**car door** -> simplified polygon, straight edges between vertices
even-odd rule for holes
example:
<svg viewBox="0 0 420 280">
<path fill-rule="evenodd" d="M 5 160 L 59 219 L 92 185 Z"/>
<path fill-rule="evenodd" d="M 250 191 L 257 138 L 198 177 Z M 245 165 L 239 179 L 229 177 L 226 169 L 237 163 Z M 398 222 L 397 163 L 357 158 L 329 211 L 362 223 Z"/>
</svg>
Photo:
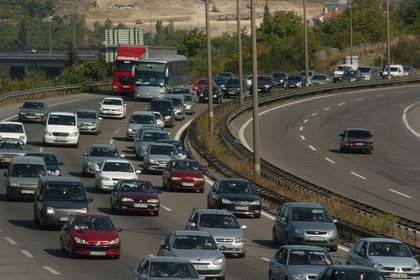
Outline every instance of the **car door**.
<svg viewBox="0 0 420 280">
<path fill-rule="evenodd" d="M 158 256 L 170 256 L 171 254 L 170 255 L 171 246 L 173 238 L 174 233 L 169 233 L 166 238 L 162 241 L 158 252 Z"/>
<path fill-rule="evenodd" d="M 275 224 L 274 234 L 276 234 L 276 238 L 283 243 L 285 242 L 285 238 L 287 230 L 289 219 L 290 206 L 288 205 L 283 205 L 280 209 L 276 215 L 274 224 Z"/>
<path fill-rule="evenodd" d="M 74 219 L 74 215 L 71 215 L 63 226 L 61 230 L 60 238 L 62 239 L 62 244 L 68 247 L 70 246 L 71 238 L 71 230 L 73 223 Z"/>
<path fill-rule="evenodd" d="M 110 201 L 111 207 L 116 207 L 118 198 L 119 196 L 119 192 L 120 180 L 114 187 L 112 191 L 111 192 Z"/>
<path fill-rule="evenodd" d="M 366 266 L 368 261 L 367 256 L 367 250 L 368 242 L 364 240 L 361 240 L 357 242 L 357 243 L 354 247 L 354 249 L 348 259 L 349 264 L 357 265 L 362 266 Z"/>
<path fill-rule="evenodd" d="M 208 198 L 208 208 L 215 209 L 213 208 L 218 208 L 217 202 L 218 198 L 218 192 L 217 192 L 219 184 L 220 183 L 216 182 L 209 191 Z"/>
<path fill-rule="evenodd" d="M 131 277 L 135 280 L 144 280 L 149 279 L 149 273 L 150 261 L 146 260 L 143 260 L 141 264 L 137 267 L 133 274 L 133 277 Z"/>
<path fill-rule="evenodd" d="M 199 215 L 195 212 L 193 212 L 188 220 L 188 221 L 185 227 L 186 230 L 198 230 L 198 217 Z"/>
<path fill-rule="evenodd" d="M 287 249 L 283 247 L 281 247 L 272 258 L 270 263 L 271 279 L 272 280 L 284 280 L 287 257 Z"/>
</svg>

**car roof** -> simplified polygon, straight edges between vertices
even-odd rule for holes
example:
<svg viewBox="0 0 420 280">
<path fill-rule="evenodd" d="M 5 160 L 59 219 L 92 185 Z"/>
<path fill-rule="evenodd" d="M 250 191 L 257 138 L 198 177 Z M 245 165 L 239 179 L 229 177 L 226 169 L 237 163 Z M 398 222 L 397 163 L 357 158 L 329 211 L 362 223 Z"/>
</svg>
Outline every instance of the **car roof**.
<svg viewBox="0 0 420 280">
<path fill-rule="evenodd" d="M 91 144 L 87 147 L 90 148 L 96 147 L 111 148 L 116 148 L 116 146 L 112 144 Z"/>
<path fill-rule="evenodd" d="M 308 250 L 321 251 L 325 251 L 325 248 L 317 246 L 305 245 L 283 245 L 282 248 L 286 248 L 294 250 Z"/>
<path fill-rule="evenodd" d="M 44 160 L 40 157 L 34 156 L 29 156 L 23 155 L 25 156 L 16 156 L 12 158 L 12 163 L 15 164 L 40 164 L 44 165 L 45 164 Z"/>
<path fill-rule="evenodd" d="M 361 131 L 371 131 L 369 129 L 363 128 L 347 128 L 344 130 L 348 131 L 352 130 Z"/>
<path fill-rule="evenodd" d="M 106 217 L 110 218 L 107 214 L 99 212 L 89 212 L 85 213 L 75 213 L 74 216 L 83 217 L 89 216 L 102 217 Z"/>
<path fill-rule="evenodd" d="M 324 208 L 326 207 L 321 204 L 317 203 L 301 202 L 287 202 L 283 204 L 285 204 L 289 205 L 293 207 L 305 207 L 320 208 Z"/>
<path fill-rule="evenodd" d="M 182 257 L 163 256 L 148 256 L 143 259 L 151 262 L 163 262 L 174 263 L 172 262 L 181 263 L 191 263 L 191 262 L 188 258 Z"/>
<path fill-rule="evenodd" d="M 183 143 L 179 140 L 171 139 L 159 139 L 158 138 L 157 143 Z"/>
<path fill-rule="evenodd" d="M 344 265 L 334 264 L 329 266 L 335 269 L 338 269 L 342 271 L 352 271 L 369 272 L 373 272 L 380 273 L 379 270 L 372 267 L 363 266 L 351 265 Z"/>
<path fill-rule="evenodd" d="M 132 115 L 153 115 L 154 113 L 154 111 L 150 111 L 141 110 L 137 111 L 132 112 Z"/>
<path fill-rule="evenodd" d="M 175 236 L 176 235 L 191 236 L 211 236 L 211 234 L 210 233 L 205 231 L 187 230 L 178 230 L 173 232 Z"/>
<path fill-rule="evenodd" d="M 144 133 L 158 133 L 167 134 L 167 132 L 161 129 L 150 129 L 148 128 L 144 130 Z M 158 127 L 160 126 L 155 126 Z"/>
<path fill-rule="evenodd" d="M 14 121 L 1 121 L 0 124 L 12 124 L 19 125 L 23 126 L 23 123 Z"/>
<path fill-rule="evenodd" d="M 216 209 L 211 209 L 202 208 L 198 209 L 193 209 L 193 212 L 196 212 L 202 214 L 207 214 L 224 215 L 228 215 L 233 216 L 235 215 L 231 212 L 226 210 Z"/>
<path fill-rule="evenodd" d="M 79 109 L 75 112 L 93 112 L 97 113 L 97 111 L 93 109 Z"/>
<path fill-rule="evenodd" d="M 379 237 L 371 237 L 367 238 L 363 238 L 358 240 L 362 240 L 370 242 L 388 242 L 399 243 L 403 243 L 402 241 L 395 239 L 391 238 Z"/>
<path fill-rule="evenodd" d="M 103 163 L 108 162 L 121 162 L 132 163 L 129 160 L 120 158 L 107 158 L 103 160 Z"/>
<path fill-rule="evenodd" d="M 41 176 L 40 179 L 41 180 L 45 182 L 54 183 L 74 183 L 83 184 L 80 178 L 76 177 L 68 176 Z"/>
<path fill-rule="evenodd" d="M 72 112 L 68 112 L 54 111 L 56 112 L 51 112 L 48 114 L 53 115 L 62 115 L 73 116 L 77 114 Z"/>
<path fill-rule="evenodd" d="M 164 146 L 175 147 L 175 146 L 169 143 L 156 143 L 158 142 L 150 144 L 150 146 Z"/>
<path fill-rule="evenodd" d="M 121 100 L 123 101 L 123 98 L 119 97 L 106 97 L 102 100 L 108 99 L 112 99 Z"/>
<path fill-rule="evenodd" d="M 238 181 L 243 182 L 248 182 L 252 184 L 252 182 L 246 179 L 240 178 L 220 178 L 222 179 L 218 179 L 217 181 L 234 182 Z"/>
<path fill-rule="evenodd" d="M 36 156 L 38 157 L 43 156 L 52 155 L 56 156 L 56 154 L 52 152 L 28 152 L 24 155 L 27 156 Z"/>
</svg>

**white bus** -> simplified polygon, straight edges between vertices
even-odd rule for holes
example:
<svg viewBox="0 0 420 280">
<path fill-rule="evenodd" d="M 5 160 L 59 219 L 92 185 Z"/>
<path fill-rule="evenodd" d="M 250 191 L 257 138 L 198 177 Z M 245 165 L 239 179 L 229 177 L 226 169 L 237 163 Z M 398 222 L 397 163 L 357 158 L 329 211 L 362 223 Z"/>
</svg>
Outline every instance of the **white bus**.
<svg viewBox="0 0 420 280">
<path fill-rule="evenodd" d="M 187 57 L 180 55 L 176 55 L 174 56 L 160 56 L 152 58 L 141 59 L 133 69 L 136 76 L 136 87 L 134 93 L 134 97 L 140 99 L 146 99 L 161 98 L 166 94 L 170 92 L 173 87 L 180 86 L 187 86 Z"/>
</svg>

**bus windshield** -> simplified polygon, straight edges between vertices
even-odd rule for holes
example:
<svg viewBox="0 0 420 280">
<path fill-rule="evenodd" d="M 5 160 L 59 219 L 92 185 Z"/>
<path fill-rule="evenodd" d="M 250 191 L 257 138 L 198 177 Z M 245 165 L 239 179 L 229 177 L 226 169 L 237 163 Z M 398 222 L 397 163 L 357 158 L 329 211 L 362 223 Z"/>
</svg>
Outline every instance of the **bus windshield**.
<svg viewBox="0 0 420 280">
<path fill-rule="evenodd" d="M 164 80 L 165 74 L 165 64 L 161 63 L 140 63 L 138 68 L 137 75 L 137 80 L 136 84 L 146 86 L 161 86 L 165 85 L 165 78 Z"/>
</svg>

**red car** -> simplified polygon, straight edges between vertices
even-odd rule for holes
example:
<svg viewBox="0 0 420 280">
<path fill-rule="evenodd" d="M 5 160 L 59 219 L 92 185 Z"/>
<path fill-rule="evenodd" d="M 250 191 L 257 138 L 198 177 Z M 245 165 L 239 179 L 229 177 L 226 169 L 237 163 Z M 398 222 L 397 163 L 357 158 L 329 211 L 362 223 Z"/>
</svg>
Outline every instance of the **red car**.
<svg viewBox="0 0 420 280">
<path fill-rule="evenodd" d="M 109 256 L 118 259 L 120 258 L 121 246 L 121 241 L 119 237 L 119 233 L 120 229 L 115 227 L 110 218 L 106 214 L 100 213 L 77 213 L 70 216 L 66 223 L 62 227 L 60 235 L 60 245 L 63 252 L 67 251 L 70 257 L 75 257 L 76 255 L 91 256 Z"/>
<path fill-rule="evenodd" d="M 193 88 L 197 95 L 205 88 L 208 86 L 208 80 L 206 79 L 199 79 L 196 84 L 195 84 Z M 215 83 L 213 80 L 213 85 L 215 85 Z"/>
<path fill-rule="evenodd" d="M 123 180 L 119 180 L 112 191 L 110 199 L 111 208 L 119 214 L 125 211 L 141 212 L 145 212 L 150 213 L 155 216 L 159 216 L 160 201 L 158 197 L 158 193 L 150 181 L 146 181 L 134 179 L 127 179 Z"/>
<path fill-rule="evenodd" d="M 197 161 L 188 159 L 178 159 L 169 161 L 164 169 L 162 177 L 162 183 L 163 187 L 170 191 L 177 189 L 178 190 L 197 190 L 201 193 L 205 192 L 204 191 L 204 169 Z"/>
</svg>

